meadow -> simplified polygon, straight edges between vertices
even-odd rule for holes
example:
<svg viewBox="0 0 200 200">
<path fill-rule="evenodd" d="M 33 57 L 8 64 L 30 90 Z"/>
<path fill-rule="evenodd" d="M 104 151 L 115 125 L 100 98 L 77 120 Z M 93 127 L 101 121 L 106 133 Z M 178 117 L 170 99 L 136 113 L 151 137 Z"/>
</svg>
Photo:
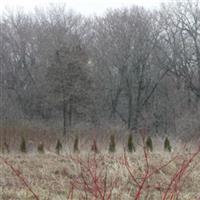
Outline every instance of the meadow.
<svg viewBox="0 0 200 200">
<path fill-rule="evenodd" d="M 175 138 L 169 137 L 171 147 L 170 151 L 164 148 L 164 143 L 165 137 L 151 136 L 153 150 L 149 148 L 147 142 L 147 134 L 145 130 L 141 130 L 139 135 L 133 134 L 132 143 L 135 147 L 130 150 L 128 144 L 129 132 L 124 130 L 112 129 L 106 130 L 94 129 L 82 131 L 78 130 L 73 130 L 73 134 L 69 135 L 64 138 L 52 131 L 27 127 L 19 128 L 13 127 L 1 129 L 0 179 L 0 199 L 5 200 L 65 200 L 77 199 L 116 200 L 127 200 L 131 199 L 138 200 L 198 200 L 200 197 L 199 187 L 200 177 L 200 150 L 197 139 L 187 143 Z M 25 140 L 25 152 L 21 152 L 21 144 L 22 133 Z M 62 148 L 57 152 L 56 145 L 59 137 Z M 114 137 L 114 149 L 110 148 L 112 137 Z M 38 152 L 38 144 L 43 144 L 43 150 Z M 5 148 L 5 140 L 9 147 Z M 6 132 L 6 138 L 2 135 Z"/>
</svg>

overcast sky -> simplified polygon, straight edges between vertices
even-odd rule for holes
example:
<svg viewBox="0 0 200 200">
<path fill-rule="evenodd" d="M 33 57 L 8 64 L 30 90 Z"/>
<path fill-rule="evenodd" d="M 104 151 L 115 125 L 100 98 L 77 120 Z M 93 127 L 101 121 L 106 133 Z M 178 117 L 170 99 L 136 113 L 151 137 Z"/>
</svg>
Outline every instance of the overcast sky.
<svg viewBox="0 0 200 200">
<path fill-rule="evenodd" d="M 67 7 L 81 13 L 85 15 L 96 14 L 102 14 L 106 9 L 111 8 L 128 7 L 134 4 L 143 6 L 151 9 L 158 8 L 161 2 L 165 2 L 170 1 L 168 0 L 9 0 L 0 0 L 0 5 L 1 9 L 6 7 L 6 6 L 11 8 L 22 7 L 26 9 L 27 10 L 31 10 L 36 6 L 42 6 L 44 7 L 52 3 L 54 4 L 65 3 Z M 169 0 L 171 1 L 173 1 L 173 0 Z"/>
</svg>

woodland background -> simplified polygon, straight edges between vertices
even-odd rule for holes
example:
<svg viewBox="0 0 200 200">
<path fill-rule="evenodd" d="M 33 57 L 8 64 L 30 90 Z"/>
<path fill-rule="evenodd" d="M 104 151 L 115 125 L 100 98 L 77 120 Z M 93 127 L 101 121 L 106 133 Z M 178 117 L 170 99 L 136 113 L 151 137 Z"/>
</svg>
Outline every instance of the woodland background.
<svg viewBox="0 0 200 200">
<path fill-rule="evenodd" d="M 40 124 L 60 128 L 65 136 L 69 128 L 76 127 L 103 127 L 119 125 L 134 130 L 145 127 L 152 133 L 161 134 L 168 134 L 185 135 L 199 132 L 200 108 L 200 6 L 199 1 L 191 1 L 190 0 L 161 6 L 160 10 L 149 10 L 136 6 L 108 11 L 101 16 L 94 16 L 86 17 L 67 9 L 67 6 L 50 6 L 46 9 L 36 8 L 34 12 L 28 14 L 24 9 L 13 12 L 7 10 L 3 12 L 0 18 L 0 119 L 2 125 L 27 121 L 40 126 Z"/>
</svg>

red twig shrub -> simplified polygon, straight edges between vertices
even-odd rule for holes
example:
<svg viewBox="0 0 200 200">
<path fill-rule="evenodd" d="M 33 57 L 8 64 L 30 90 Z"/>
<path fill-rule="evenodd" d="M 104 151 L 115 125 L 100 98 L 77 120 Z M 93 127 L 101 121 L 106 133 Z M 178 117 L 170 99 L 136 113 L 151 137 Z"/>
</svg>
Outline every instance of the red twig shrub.
<svg viewBox="0 0 200 200">
<path fill-rule="evenodd" d="M 71 189 L 68 196 L 68 199 L 73 199 L 73 194 L 75 190 L 81 191 L 79 198 L 80 199 L 110 200 L 112 196 L 113 189 L 117 186 L 118 182 L 118 178 L 113 178 L 112 180 L 108 180 L 108 171 L 104 164 L 106 158 L 103 156 L 98 156 L 94 153 L 95 154 L 90 154 L 87 159 L 83 159 L 78 156 L 70 158 L 80 167 L 80 174 L 72 179 L 71 182 Z"/>
<path fill-rule="evenodd" d="M 24 185 L 30 192 L 36 200 L 39 200 L 39 196 L 35 193 L 31 187 L 25 179 L 25 177 L 23 177 L 19 170 L 15 169 L 14 166 L 5 159 L 1 157 L 0 158 L 7 167 L 11 169 L 11 170 L 14 174 L 15 175 L 19 178 L 20 182 L 24 184 Z"/>
<path fill-rule="evenodd" d="M 187 170 L 194 159 L 198 156 L 200 152 L 200 148 L 198 148 L 198 150 L 192 154 L 189 158 L 184 160 L 181 165 L 179 169 L 177 171 L 172 177 L 171 180 L 163 194 L 162 200 L 166 200 L 170 199 L 171 200 L 175 198 L 173 197 L 178 197 L 178 196 L 180 192 L 180 188 L 181 180 L 184 176 L 187 171 Z"/>
<path fill-rule="evenodd" d="M 137 189 L 133 199 L 137 200 L 141 199 L 142 195 L 146 193 L 147 194 L 149 189 L 152 189 L 160 191 L 161 196 L 161 200 L 172 200 L 178 197 L 180 193 L 181 181 L 190 165 L 199 154 L 200 152 L 200 148 L 198 148 L 196 152 L 192 153 L 190 157 L 184 160 L 177 171 L 176 172 L 171 178 L 170 182 L 165 188 L 161 188 L 160 183 L 159 183 L 155 185 L 151 185 L 147 182 L 151 177 L 155 175 L 162 169 L 166 167 L 172 162 L 176 161 L 179 157 L 178 155 L 173 157 L 169 161 L 153 170 L 150 169 L 149 158 L 149 152 L 146 147 L 145 142 L 145 136 L 146 135 L 142 134 L 143 149 L 145 161 L 145 169 L 142 176 L 138 178 L 139 177 L 136 177 L 133 171 L 134 167 L 130 165 L 126 154 L 124 149 L 124 163 L 133 183 Z"/>
</svg>

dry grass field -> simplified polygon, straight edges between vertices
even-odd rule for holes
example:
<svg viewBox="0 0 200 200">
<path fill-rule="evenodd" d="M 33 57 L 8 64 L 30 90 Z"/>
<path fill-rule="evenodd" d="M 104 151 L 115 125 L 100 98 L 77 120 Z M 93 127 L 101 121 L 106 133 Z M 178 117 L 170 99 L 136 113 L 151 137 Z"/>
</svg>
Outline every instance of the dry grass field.
<svg viewBox="0 0 200 200">
<path fill-rule="evenodd" d="M 143 145 L 144 140 L 135 137 L 136 152 L 129 153 L 126 149 L 127 133 L 122 136 L 116 134 L 116 152 L 110 154 L 108 151 L 109 140 L 108 133 L 96 138 L 99 153 L 90 152 L 94 134 L 85 134 L 85 138 L 79 131 L 79 152 L 73 153 L 73 137 L 66 139 L 63 143 L 63 148 L 60 155 L 55 154 L 55 142 L 57 135 L 52 137 L 47 137 L 48 133 L 44 133 L 40 140 L 36 138 L 41 134 L 39 129 L 32 139 L 35 146 L 39 141 L 43 141 L 45 145 L 45 153 L 42 154 L 33 149 L 29 152 L 25 153 L 20 153 L 18 147 L 20 142 L 17 138 L 18 129 L 11 129 L 7 130 L 7 137 L 13 133 L 16 136 L 10 137 L 10 153 L 0 153 L 0 199 L 5 200 L 65 200 L 69 199 L 108 200 L 127 200 L 131 199 L 140 200 L 196 200 L 200 199 L 200 192 L 199 188 L 200 178 L 200 150 L 197 144 L 184 144 L 177 140 L 171 140 L 173 150 L 171 153 L 163 151 L 163 139 L 156 137 L 152 137 L 154 150 L 150 153 Z M 29 129 L 23 131 L 28 132 L 33 136 L 33 131 Z"/>
</svg>

